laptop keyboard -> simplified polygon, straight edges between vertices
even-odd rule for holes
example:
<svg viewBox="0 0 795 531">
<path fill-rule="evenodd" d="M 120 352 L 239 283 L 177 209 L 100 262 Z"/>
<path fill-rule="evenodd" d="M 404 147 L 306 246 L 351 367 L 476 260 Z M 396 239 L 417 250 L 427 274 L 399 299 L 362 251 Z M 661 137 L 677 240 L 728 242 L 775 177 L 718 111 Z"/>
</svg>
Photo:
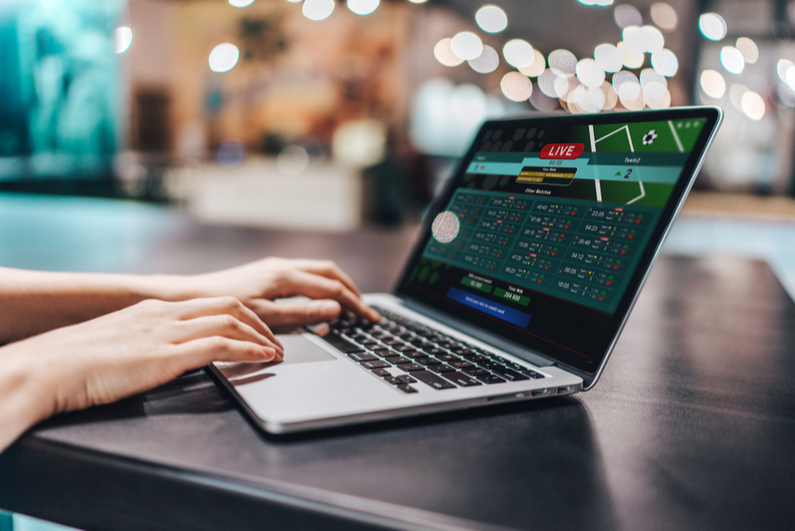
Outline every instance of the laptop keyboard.
<svg viewBox="0 0 795 531">
<path fill-rule="evenodd" d="M 322 338 L 342 352 L 351 360 L 371 372 L 387 384 L 396 387 L 406 393 L 417 393 L 416 386 L 421 383 L 437 390 L 498 384 L 510 381 L 544 378 L 544 375 L 474 346 L 460 341 L 393 312 L 373 306 L 383 317 L 378 323 L 372 323 L 359 319 L 352 314 L 343 315 L 337 322 L 331 325 L 331 331 Z"/>
</svg>

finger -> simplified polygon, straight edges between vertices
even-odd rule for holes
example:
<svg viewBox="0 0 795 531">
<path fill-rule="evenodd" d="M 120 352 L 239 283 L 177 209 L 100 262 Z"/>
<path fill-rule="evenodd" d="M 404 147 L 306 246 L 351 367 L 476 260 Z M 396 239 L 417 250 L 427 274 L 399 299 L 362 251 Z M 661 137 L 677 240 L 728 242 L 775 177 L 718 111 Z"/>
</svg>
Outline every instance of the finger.
<svg viewBox="0 0 795 531">
<path fill-rule="evenodd" d="M 346 287 L 358 296 L 361 296 L 361 292 L 350 277 L 335 263 L 331 261 L 311 260 L 295 260 L 293 265 L 297 268 L 307 272 L 323 276 L 332 279 L 341 281 Z"/>
<path fill-rule="evenodd" d="M 180 319 L 185 320 L 211 315 L 227 314 L 234 317 L 248 325 L 283 349 L 283 345 L 278 340 L 273 333 L 254 312 L 246 307 L 239 301 L 233 297 L 216 297 L 218 298 L 196 299 L 178 303 L 175 303 L 175 308 Z"/>
<path fill-rule="evenodd" d="M 303 295 L 315 299 L 333 299 L 340 303 L 342 307 L 351 311 L 359 316 L 372 321 L 377 321 L 380 317 L 378 313 L 368 307 L 340 281 L 331 279 L 297 269 L 291 271 L 286 277 L 287 286 L 296 294 Z"/>
<path fill-rule="evenodd" d="M 257 314 L 272 327 L 279 327 L 303 325 L 336 320 L 341 312 L 341 304 L 334 300 L 321 300 L 293 303 L 280 303 L 264 300 L 257 304 Z"/>
<path fill-rule="evenodd" d="M 173 355 L 178 359 L 181 371 L 185 371 L 205 366 L 215 361 L 232 362 L 270 362 L 276 360 L 276 350 L 272 347 L 266 347 L 255 343 L 230 339 L 218 336 L 213 336 L 190 341 L 174 346 Z"/>
<path fill-rule="evenodd" d="M 283 348 L 255 330 L 250 326 L 227 314 L 206 316 L 178 322 L 174 331 L 175 337 L 173 341 L 177 344 L 206 337 L 219 336 L 236 340 L 257 343 L 263 346 L 272 347 L 276 350 L 278 358 L 283 358 Z"/>
</svg>

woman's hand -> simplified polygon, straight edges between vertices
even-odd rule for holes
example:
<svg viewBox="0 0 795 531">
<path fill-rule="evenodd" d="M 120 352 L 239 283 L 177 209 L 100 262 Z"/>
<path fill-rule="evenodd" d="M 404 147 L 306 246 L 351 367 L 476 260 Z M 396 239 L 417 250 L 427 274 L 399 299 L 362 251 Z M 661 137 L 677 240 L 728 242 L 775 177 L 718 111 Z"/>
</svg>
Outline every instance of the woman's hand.
<svg viewBox="0 0 795 531">
<path fill-rule="evenodd" d="M 79 324 L 61 328 L 0 348 L 0 451 L 33 424 L 55 413 L 85 408 L 94 405 L 109 403 L 168 382 L 186 371 L 204 366 L 214 361 L 247 362 L 280 361 L 284 354 L 282 346 L 272 333 L 252 311 L 231 296 L 174 303 L 148 300 L 122 310 Z"/>
<path fill-rule="evenodd" d="M 342 309 L 348 310 L 365 319 L 376 321 L 380 318 L 379 314 L 362 303 L 359 290 L 350 278 L 334 262 L 314 260 L 293 260 L 277 258 L 268 258 L 231 269 L 187 278 L 189 293 L 195 296 L 233 295 L 272 327 L 283 327 L 335 320 Z M 302 296 L 316 300 L 305 302 L 275 303 L 273 299 Z"/>
</svg>

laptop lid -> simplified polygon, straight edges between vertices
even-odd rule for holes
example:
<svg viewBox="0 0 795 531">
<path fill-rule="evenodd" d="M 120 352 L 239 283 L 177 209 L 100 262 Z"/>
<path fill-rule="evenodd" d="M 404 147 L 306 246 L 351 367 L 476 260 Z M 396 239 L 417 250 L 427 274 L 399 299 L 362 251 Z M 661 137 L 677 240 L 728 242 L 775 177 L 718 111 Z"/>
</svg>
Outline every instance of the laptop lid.
<svg viewBox="0 0 795 531">
<path fill-rule="evenodd" d="M 691 186 L 721 119 L 721 111 L 713 106 L 642 112 L 560 116 L 491 121 L 484 123 L 458 170 L 429 211 L 420 238 L 394 291 L 396 295 L 464 322 L 482 332 L 541 355 L 583 377 L 587 388 L 595 384 L 662 245 L 663 239 Z"/>
</svg>

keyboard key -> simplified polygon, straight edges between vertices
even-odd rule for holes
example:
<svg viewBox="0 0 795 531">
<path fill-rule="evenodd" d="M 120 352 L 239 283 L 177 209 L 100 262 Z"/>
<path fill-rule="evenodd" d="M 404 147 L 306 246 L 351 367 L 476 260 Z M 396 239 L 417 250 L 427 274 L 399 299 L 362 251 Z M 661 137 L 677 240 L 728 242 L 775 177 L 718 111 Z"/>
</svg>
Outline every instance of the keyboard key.
<svg viewBox="0 0 795 531">
<path fill-rule="evenodd" d="M 417 350 L 404 350 L 406 351 L 402 351 L 402 354 L 407 357 L 414 359 L 425 357 L 427 357 L 425 353 L 421 351 Z"/>
<path fill-rule="evenodd" d="M 486 373 L 485 375 L 475 376 L 478 380 L 486 384 L 492 384 L 503 383 L 506 381 L 501 378 L 490 373 Z"/>
<path fill-rule="evenodd" d="M 442 374 L 445 378 L 458 385 L 462 387 L 465 387 L 481 385 L 479 382 L 468 376 L 460 372 L 450 372 Z"/>
<path fill-rule="evenodd" d="M 351 359 L 357 362 L 369 361 L 373 361 L 378 360 L 378 357 L 370 353 L 362 351 L 357 352 L 351 352 L 346 355 Z"/>
<path fill-rule="evenodd" d="M 360 351 L 362 350 L 362 347 L 351 342 L 343 337 L 332 333 L 322 338 L 323 339 L 330 344 L 335 348 L 345 353 Z"/>
<path fill-rule="evenodd" d="M 403 382 L 397 378 L 396 377 L 388 376 L 389 377 L 384 377 L 383 380 L 388 383 L 394 385 L 399 385 L 406 382 Z"/>
<path fill-rule="evenodd" d="M 401 352 L 408 351 L 414 351 L 415 349 L 416 348 L 412 345 L 408 344 L 402 344 L 398 345 L 392 345 L 393 349 Z"/>
<path fill-rule="evenodd" d="M 471 363 L 467 361 L 463 360 L 459 360 L 461 361 L 453 361 L 449 362 L 449 364 L 458 369 L 465 369 L 474 368 L 475 366 Z"/>
<path fill-rule="evenodd" d="M 397 386 L 397 388 L 404 392 L 409 394 L 412 393 L 417 393 L 417 390 L 407 384 L 401 384 Z"/>
<path fill-rule="evenodd" d="M 455 385 L 429 371 L 418 371 L 411 374 L 424 383 L 438 390 L 455 388 Z"/>
<path fill-rule="evenodd" d="M 382 361 L 378 360 L 376 361 L 369 361 L 361 362 L 362 366 L 368 369 L 374 369 L 390 367 L 389 363 Z"/>
<path fill-rule="evenodd" d="M 409 364 L 404 364 L 399 366 L 399 369 L 404 371 L 406 372 L 410 372 L 423 370 L 426 368 L 421 365 L 415 363 L 411 363 Z"/>
<path fill-rule="evenodd" d="M 395 356 L 391 357 L 385 358 L 385 360 L 394 365 L 398 366 L 406 364 L 410 364 L 414 362 L 411 360 L 402 356 Z"/>
<path fill-rule="evenodd" d="M 505 369 L 500 370 L 498 369 L 493 369 L 493 371 L 502 377 L 510 381 L 528 380 L 528 377 L 521 374 L 511 369 Z"/>
<path fill-rule="evenodd" d="M 378 376 L 383 377 L 391 376 L 391 373 L 385 369 L 381 368 L 376 368 L 378 369 L 372 369 L 372 373 Z"/>
<path fill-rule="evenodd" d="M 407 384 L 416 383 L 417 380 L 416 380 L 410 376 L 406 375 L 402 375 L 397 377 L 397 381 L 398 380 L 402 383 Z M 415 374 L 417 373 L 412 373 Z"/>
<path fill-rule="evenodd" d="M 489 372 L 481 368 L 472 366 L 474 367 L 470 368 L 466 368 L 462 369 L 463 371 L 471 376 L 477 377 L 483 375 L 490 374 Z"/>
<path fill-rule="evenodd" d="M 440 364 L 442 362 L 434 358 L 426 357 L 415 358 L 415 363 L 417 363 L 427 367 L 428 366 Z"/>
<path fill-rule="evenodd" d="M 521 371 L 520 371 L 522 375 L 529 376 L 530 378 L 537 379 L 541 379 L 545 378 L 545 376 L 539 373 L 529 369 L 525 369 Z"/>
<path fill-rule="evenodd" d="M 438 354 L 435 354 L 435 357 L 440 360 L 448 362 L 456 361 L 460 361 L 461 359 L 460 357 L 447 353 L 442 353 Z"/>
<path fill-rule="evenodd" d="M 439 364 L 441 365 L 434 365 L 428 366 L 428 369 L 436 373 L 454 372 L 457 370 L 456 369 L 448 365 L 444 364 Z"/>
</svg>

